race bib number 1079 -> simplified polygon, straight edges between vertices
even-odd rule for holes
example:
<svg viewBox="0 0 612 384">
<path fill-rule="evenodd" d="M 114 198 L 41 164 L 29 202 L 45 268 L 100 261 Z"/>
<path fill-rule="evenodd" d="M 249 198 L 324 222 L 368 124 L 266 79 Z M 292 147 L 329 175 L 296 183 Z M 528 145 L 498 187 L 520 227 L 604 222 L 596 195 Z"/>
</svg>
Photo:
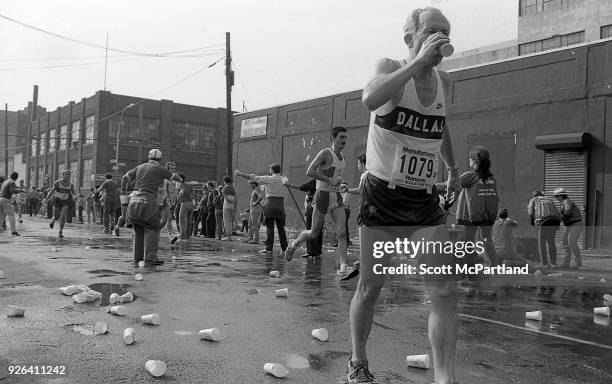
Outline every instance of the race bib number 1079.
<svg viewBox="0 0 612 384">
<path fill-rule="evenodd" d="M 437 142 L 429 148 L 416 148 L 412 146 L 404 144 L 398 144 L 396 148 L 395 156 L 390 187 L 394 187 L 397 185 L 414 189 L 426 189 L 430 190 L 436 181 L 438 162 L 439 145 Z"/>
</svg>

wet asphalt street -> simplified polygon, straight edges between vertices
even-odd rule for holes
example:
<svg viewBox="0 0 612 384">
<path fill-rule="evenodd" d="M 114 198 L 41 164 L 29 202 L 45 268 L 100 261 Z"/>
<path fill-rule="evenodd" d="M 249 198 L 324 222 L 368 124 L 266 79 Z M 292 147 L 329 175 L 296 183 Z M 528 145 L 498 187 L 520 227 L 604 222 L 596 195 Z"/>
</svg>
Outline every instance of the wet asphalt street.
<svg viewBox="0 0 612 384">
<path fill-rule="evenodd" d="M 22 238 L 10 238 L 6 232 L 0 233 L 0 268 L 6 275 L 0 282 L 0 383 L 138 383 L 161 382 L 186 383 L 343 383 L 350 350 L 348 307 L 357 281 L 341 282 L 335 276 L 335 255 L 325 250 L 321 261 L 297 258 L 287 265 L 277 251 L 272 257 L 255 254 L 262 247 L 197 238 L 181 242 L 171 249 L 163 234 L 160 255 L 166 265 L 150 268 L 136 268 L 132 265 L 130 231 L 124 230 L 119 239 L 102 233 L 100 226 L 69 224 L 61 241 L 43 220 L 27 218 L 20 230 Z M 594 318 L 593 307 L 602 306 L 603 294 L 612 292 L 612 287 L 599 281 L 525 277 L 497 278 L 477 284 L 462 284 L 460 303 L 460 330 L 457 355 L 457 373 L 461 384 L 526 383 L 612 383 L 612 327 L 608 318 Z M 430 353 L 427 332 L 428 298 L 418 277 L 389 285 L 383 290 L 377 308 L 368 349 L 371 369 L 381 383 L 432 383 L 433 371 L 405 367 L 405 355 Z M 103 293 L 102 303 L 76 304 L 57 289 L 70 284 L 85 284 Z M 105 312 L 110 293 L 133 292 L 135 301 L 126 305 L 127 316 L 114 316 Z M 13 366 L 65 366 L 64 375 L 9 375 L 8 367 Z M 161 359 L 169 366 L 165 376 L 155 379 L 144 370 L 146 360 Z M 284 364 L 290 372 L 283 380 L 265 374 L 262 366 L 269 361 Z M 217 343 L 198 339 L 199 329 L 219 327 L 223 338 Z M 160 326 L 141 325 L 140 315 L 158 312 L 161 318 Z M 310 337 L 311 329 L 323 327 L 330 331 L 329 341 L 323 343 Z M 122 343 L 122 331 L 129 326 L 136 330 L 136 342 L 128 347 Z M 6 318 L 10 304 L 26 307 L 25 318 Z M 525 311 L 542 310 L 543 322 L 525 322 Z M 108 334 L 94 336 L 92 330 L 98 320 L 108 323 Z M 275 298 L 274 290 L 288 287 L 289 298 Z M 280 270 L 281 278 L 268 277 L 271 270 Z M 136 282 L 133 276 L 140 271 L 145 278 Z M 352 246 L 350 258 L 357 259 L 356 248 Z"/>
</svg>

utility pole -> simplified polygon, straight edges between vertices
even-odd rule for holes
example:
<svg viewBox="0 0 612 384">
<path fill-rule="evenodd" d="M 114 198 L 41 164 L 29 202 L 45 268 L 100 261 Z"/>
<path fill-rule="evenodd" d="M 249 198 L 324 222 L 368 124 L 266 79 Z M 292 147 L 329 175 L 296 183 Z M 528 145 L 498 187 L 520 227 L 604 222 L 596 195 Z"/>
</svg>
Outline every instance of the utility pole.
<svg viewBox="0 0 612 384">
<path fill-rule="evenodd" d="M 231 175 L 233 171 L 232 164 L 232 153 L 233 145 L 232 141 L 233 135 L 232 133 L 233 129 L 233 119 L 231 99 L 232 86 L 234 85 L 234 73 L 231 68 L 230 32 L 226 32 L 226 91 L 227 135 L 227 154 L 228 158 L 227 169 L 227 174 Z"/>
<path fill-rule="evenodd" d="M 34 85 L 33 90 L 33 95 L 29 118 L 28 121 L 28 130 L 27 143 L 29 144 L 27 149 L 28 150 L 24 152 L 29 155 L 26 162 L 27 166 L 26 179 L 26 185 L 36 185 L 38 178 L 38 159 L 37 155 L 38 147 L 36 144 L 34 147 L 34 151 L 32 151 L 32 142 L 38 143 L 38 138 L 41 134 L 39 133 L 33 138 L 32 129 L 34 120 L 38 120 L 37 119 L 38 85 Z M 31 166 L 31 158 L 34 157 L 34 180 L 31 180 L 31 174 L 30 170 Z M 40 121 L 38 121 L 38 129 L 40 133 Z"/>
<path fill-rule="evenodd" d="M 4 151 L 4 175 L 8 177 L 8 123 L 8 105 L 9 104 L 5 103 L 4 125 L 5 130 L 4 131 L 4 142 L 5 146 Z"/>
<path fill-rule="evenodd" d="M 104 91 L 106 91 L 107 72 L 107 68 L 108 52 L 108 32 L 106 35 L 106 43 L 105 58 L 104 77 Z"/>
<path fill-rule="evenodd" d="M 138 128 L 137 141 L 138 139 L 137 146 L 137 166 L 141 164 L 142 162 L 142 152 L 143 148 L 142 141 L 144 127 L 143 120 L 143 105 L 141 102 L 139 105 L 139 121 Z"/>
</svg>

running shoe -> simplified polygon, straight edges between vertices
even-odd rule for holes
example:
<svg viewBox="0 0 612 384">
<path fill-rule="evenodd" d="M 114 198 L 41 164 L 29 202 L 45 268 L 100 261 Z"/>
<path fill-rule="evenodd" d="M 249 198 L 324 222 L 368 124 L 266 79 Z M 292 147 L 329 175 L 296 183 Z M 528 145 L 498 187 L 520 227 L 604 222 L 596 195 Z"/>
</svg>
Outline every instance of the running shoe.
<svg viewBox="0 0 612 384">
<path fill-rule="evenodd" d="M 368 361 L 364 360 L 355 362 L 349 361 L 347 374 L 347 378 L 348 384 L 377 384 L 378 382 L 374 377 L 369 371 L 368 366 Z"/>
<path fill-rule="evenodd" d="M 64 238 L 63 233 L 60 231 L 58 235 L 59 238 Z"/>
<path fill-rule="evenodd" d="M 117 225 L 114 229 L 114 233 L 116 237 L 119 237 L 120 235 L 119 225 L 118 227 Z"/>
<path fill-rule="evenodd" d="M 176 235 L 172 237 L 170 241 L 170 244 L 173 244 L 180 240 L 179 236 L 177 235 Z"/>
<path fill-rule="evenodd" d="M 247 243 L 250 244 L 258 244 L 260 243 L 256 240 L 251 240 Z"/>
<path fill-rule="evenodd" d="M 337 274 L 342 282 L 343 281 L 349 280 L 353 278 L 358 275 L 359 271 L 360 270 L 356 268 L 351 266 L 346 265 L 344 269 L 341 269 L 337 270 Z"/>
<path fill-rule="evenodd" d="M 294 242 L 293 240 L 285 251 L 285 258 L 287 261 L 291 261 L 295 252 L 296 252 L 297 248 L 294 244 Z"/>
<path fill-rule="evenodd" d="M 52 220 L 49 224 L 49 226 L 52 230 L 54 226 L 54 222 L 56 221 Z"/>
<path fill-rule="evenodd" d="M 269 250 L 266 249 L 259 251 L 258 254 L 272 254 L 272 250 Z"/>
<path fill-rule="evenodd" d="M 17 232 L 12 232 L 12 236 L 19 236 L 21 235 Z"/>
</svg>

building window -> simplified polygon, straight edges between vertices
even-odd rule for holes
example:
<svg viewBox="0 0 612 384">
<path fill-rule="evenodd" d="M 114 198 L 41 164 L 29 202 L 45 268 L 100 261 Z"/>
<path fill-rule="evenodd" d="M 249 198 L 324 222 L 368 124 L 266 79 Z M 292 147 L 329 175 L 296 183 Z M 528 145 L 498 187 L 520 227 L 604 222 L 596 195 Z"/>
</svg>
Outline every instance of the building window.
<svg viewBox="0 0 612 384">
<path fill-rule="evenodd" d="M 559 4 L 559 0 L 543 0 L 542 6 L 542 10 L 543 12 L 548 10 L 558 8 Z"/>
<path fill-rule="evenodd" d="M 57 150 L 65 150 L 67 146 L 68 134 L 68 126 L 66 125 L 62 125 L 61 127 L 60 125 L 59 144 L 59 149 Z"/>
<path fill-rule="evenodd" d="M 612 37 L 612 25 L 609 25 L 601 27 L 601 39 L 604 39 Z"/>
<path fill-rule="evenodd" d="M 57 163 L 56 166 L 56 178 L 58 179 L 62 178 L 63 174 L 62 176 L 63 173 L 66 169 L 66 163 L 64 162 L 60 163 Z"/>
<path fill-rule="evenodd" d="M 33 138 L 32 136 L 31 149 L 31 156 L 35 156 L 38 154 L 37 151 L 37 145 L 39 141 L 39 138 L 34 136 Z M 32 178 L 31 180 L 33 180 Z"/>
<path fill-rule="evenodd" d="M 557 36 L 542 40 L 540 40 L 519 45 L 519 55 L 524 55 L 562 47 L 583 43 L 585 40 L 585 32 L 582 31 L 564 35 Z"/>
<path fill-rule="evenodd" d="M 35 180 L 35 169 L 34 167 L 30 167 L 29 170 L 29 174 L 30 186 L 33 187 L 38 187 L 37 180 Z"/>
<path fill-rule="evenodd" d="M 56 129 L 53 129 L 49 130 L 49 148 L 48 152 L 51 153 L 55 152 L 56 146 Z"/>
<path fill-rule="evenodd" d="M 39 166 L 38 169 L 38 174 L 37 183 L 38 187 L 42 187 L 46 184 L 45 175 L 43 170 L 43 166 Z"/>
<path fill-rule="evenodd" d="M 175 128 L 174 145 L 176 150 L 183 150 L 195 152 L 204 151 L 209 152 L 216 149 L 216 128 L 197 124 L 187 123 L 176 123 Z"/>
<path fill-rule="evenodd" d="M 89 188 L 93 187 L 93 183 L 91 178 L 93 174 L 93 159 L 86 159 L 88 160 L 83 160 L 82 164 L 83 178 L 83 183 L 82 187 L 90 189 Z"/>
<path fill-rule="evenodd" d="M 71 170 L 70 182 L 74 185 L 76 190 L 78 190 L 79 186 L 77 183 L 78 181 L 78 161 L 71 161 L 70 164 L 70 172 Z"/>
<path fill-rule="evenodd" d="M 40 134 L 40 140 L 39 151 L 38 155 L 44 155 L 46 152 L 46 133 L 44 132 Z"/>
<path fill-rule="evenodd" d="M 72 122 L 71 129 L 71 140 L 73 144 L 73 147 L 75 142 L 79 142 L 80 138 L 80 120 L 77 120 Z"/>
<path fill-rule="evenodd" d="M 85 123 L 85 144 L 92 144 L 94 140 L 94 133 L 95 119 L 95 115 L 91 115 L 86 118 Z"/>
<path fill-rule="evenodd" d="M 44 176 L 47 182 L 49 182 L 50 185 L 53 184 L 56 179 L 56 175 L 53 172 L 53 166 L 52 164 L 48 164 L 47 167 L 47 171 L 45 175 L 44 173 Z"/>
<path fill-rule="evenodd" d="M 531 14 L 534 14 L 538 12 L 538 7 L 537 0 L 520 0 L 519 7 L 519 16 L 523 16 Z"/>
</svg>

